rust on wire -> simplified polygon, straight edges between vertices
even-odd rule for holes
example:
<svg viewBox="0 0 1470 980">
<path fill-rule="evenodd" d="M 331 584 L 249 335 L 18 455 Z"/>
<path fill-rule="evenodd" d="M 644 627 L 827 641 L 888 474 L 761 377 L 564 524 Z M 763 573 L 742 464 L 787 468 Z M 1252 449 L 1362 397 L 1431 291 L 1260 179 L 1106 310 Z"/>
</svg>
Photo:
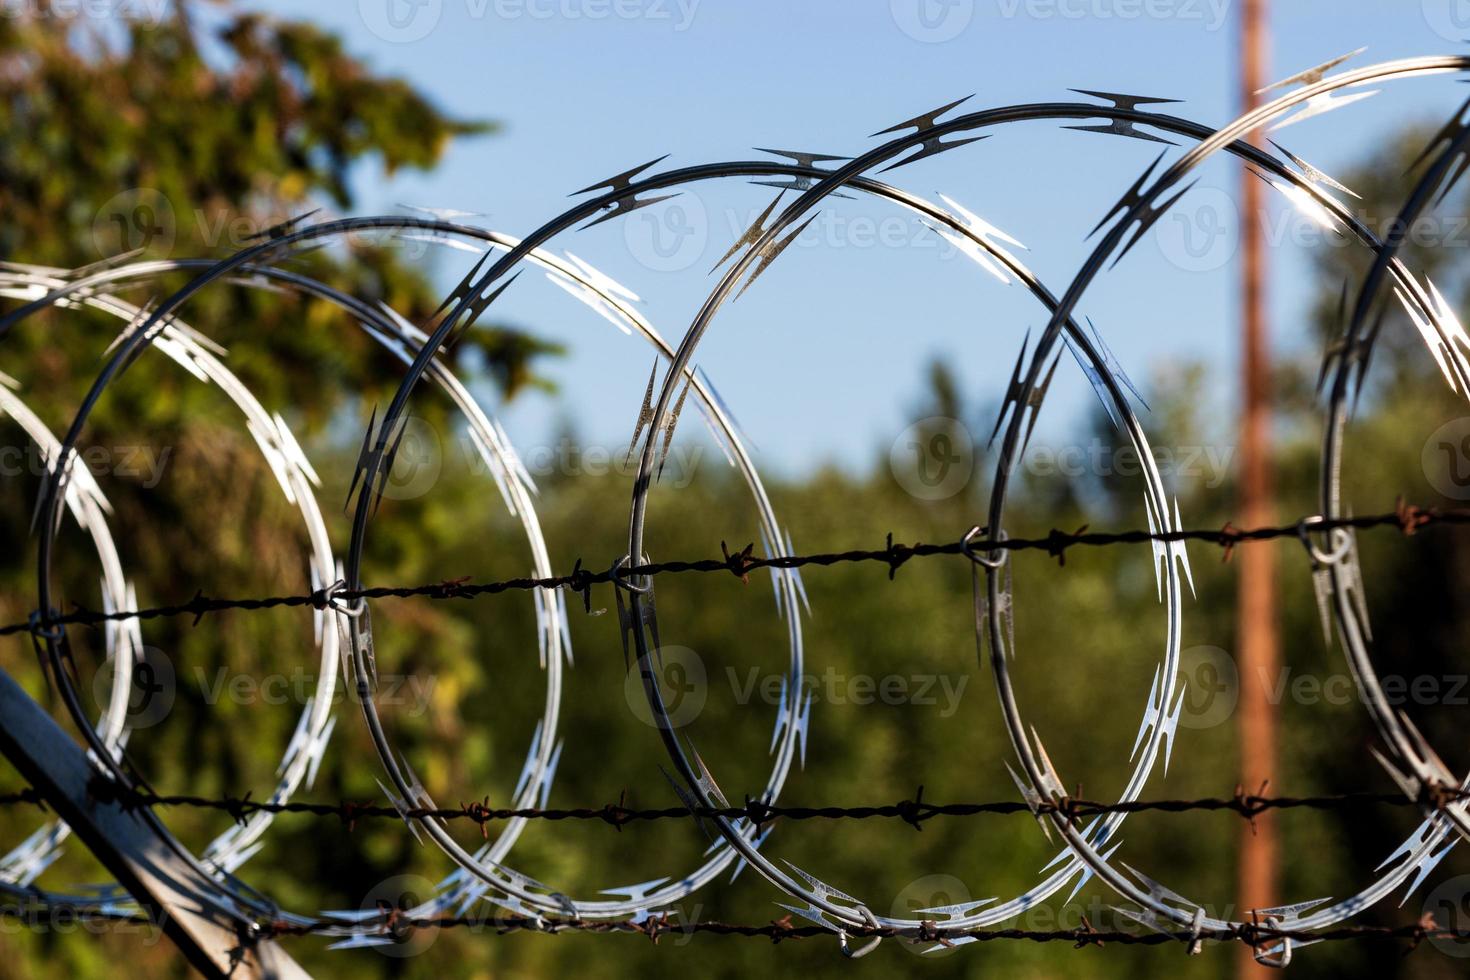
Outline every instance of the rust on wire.
<svg viewBox="0 0 1470 980">
<path fill-rule="evenodd" d="M 329 802 L 254 800 L 248 792 L 242 797 L 213 797 L 184 794 L 163 794 L 128 788 L 99 777 L 88 789 L 98 802 L 115 803 L 125 808 L 179 807 L 221 811 L 240 823 L 255 813 L 296 814 L 337 818 L 351 831 L 362 818 L 467 820 L 481 826 L 510 819 L 575 820 L 601 821 L 619 830 L 628 823 L 676 819 L 743 819 L 760 826 L 778 820 L 899 819 L 920 830 L 924 822 L 939 817 L 1057 813 L 1073 821 L 1114 813 L 1231 812 L 1248 821 L 1271 810 L 1302 809 L 1325 810 L 1357 809 L 1373 806 L 1444 806 L 1470 799 L 1470 791 L 1443 786 L 1426 789 L 1416 798 L 1397 793 L 1362 792 L 1303 796 L 1264 796 L 1265 785 L 1258 794 L 1246 794 L 1239 785 L 1230 797 L 1142 800 L 1109 803 L 1070 796 L 1032 804 L 1019 801 L 994 801 L 975 803 L 936 803 L 924 801 L 922 784 L 911 799 L 891 804 L 842 806 L 799 806 L 775 804 L 748 797 L 741 806 L 636 808 L 626 805 L 626 790 L 617 802 L 595 807 L 549 808 L 491 807 L 488 797 L 451 807 L 400 807 L 349 800 Z M 0 795 L 0 806 L 28 805 L 46 809 L 46 802 L 33 787 Z"/>
<path fill-rule="evenodd" d="M 890 579 L 911 558 L 966 554 L 968 539 L 939 544 L 894 542 L 890 532 L 882 549 L 862 549 L 801 555 L 754 556 L 752 544 L 734 553 L 721 541 L 722 558 L 679 560 L 613 566 L 602 572 L 588 571 L 579 558 L 570 573 L 546 577 L 519 577 L 475 584 L 467 577 L 413 586 L 381 586 L 358 589 L 324 588 L 309 593 L 260 597 L 209 597 L 198 590 L 188 602 L 127 610 L 97 611 L 75 603 L 73 612 L 45 615 L 33 610 L 25 621 L 0 626 L 0 636 L 27 633 L 44 637 L 64 625 L 94 626 L 116 621 L 192 616 L 196 625 L 205 614 L 233 610 L 252 611 L 284 607 L 324 608 L 332 603 L 387 598 L 467 599 L 506 592 L 564 588 L 580 596 L 590 612 L 592 585 L 663 574 L 727 572 L 746 582 L 751 571 L 873 562 L 888 565 Z M 1071 547 L 1194 541 L 1223 547 L 1226 562 L 1238 544 L 1300 536 L 1302 520 L 1293 523 L 1240 529 L 1228 522 L 1219 529 L 1188 529 L 1164 532 L 1136 529 L 1112 532 L 1091 532 L 1085 524 L 1072 533 L 1053 529 L 1042 538 L 1003 538 L 985 545 L 995 551 L 1044 551 L 1064 565 L 1066 551 Z M 1470 524 L 1470 508 L 1438 508 L 1413 506 L 1399 499 L 1393 512 L 1332 519 L 1309 518 L 1313 530 L 1396 528 L 1408 536 L 1425 527 Z"/>
</svg>

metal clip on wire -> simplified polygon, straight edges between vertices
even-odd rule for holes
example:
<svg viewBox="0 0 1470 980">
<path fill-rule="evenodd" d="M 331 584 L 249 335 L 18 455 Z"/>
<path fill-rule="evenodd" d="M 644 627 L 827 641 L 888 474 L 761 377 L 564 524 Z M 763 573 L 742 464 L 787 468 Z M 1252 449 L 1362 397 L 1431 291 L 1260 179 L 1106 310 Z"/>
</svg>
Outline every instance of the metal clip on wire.
<svg viewBox="0 0 1470 980">
<path fill-rule="evenodd" d="M 42 619 L 58 614 L 56 610 L 52 610 L 44 615 L 41 610 L 33 610 L 27 615 L 29 631 L 36 638 L 54 641 L 64 640 L 64 628 L 58 624 L 53 624 L 49 626 L 42 626 Z"/>
<path fill-rule="evenodd" d="M 340 578 L 321 590 L 324 605 L 343 615 L 353 618 L 360 617 L 366 610 L 366 603 L 364 599 L 359 598 L 357 607 L 353 608 L 337 597 L 336 593 L 346 590 L 346 580 Z"/>
<path fill-rule="evenodd" d="M 1185 953 L 1190 956 L 1197 956 L 1202 952 L 1203 940 L 1201 936 L 1206 911 L 1201 907 L 1196 909 L 1191 926 L 1190 941 Z"/>
<path fill-rule="evenodd" d="M 614 586 L 636 595 L 646 595 L 652 592 L 652 585 L 651 581 L 642 586 L 635 586 L 631 580 L 622 576 L 619 571 L 630 562 L 631 556 L 626 554 L 614 562 L 609 571 L 609 577 Z M 642 563 L 647 564 L 649 560 L 645 555 Z M 650 577 L 644 576 L 645 580 Z"/>
<path fill-rule="evenodd" d="M 1316 567 L 1323 567 L 1337 564 L 1350 553 L 1352 546 L 1352 536 L 1346 528 L 1334 527 L 1329 530 L 1329 536 L 1335 543 L 1332 552 L 1322 552 L 1310 538 L 1311 526 L 1325 521 L 1321 516 L 1303 517 L 1297 524 L 1297 534 Z"/>
<path fill-rule="evenodd" d="M 849 939 L 846 930 L 839 929 L 839 943 L 842 954 L 849 959 L 859 959 L 869 954 L 879 946 L 883 938 L 881 935 L 876 935 L 860 948 L 854 949 L 849 945 Z M 872 913 L 866 907 L 860 906 L 856 909 L 864 919 L 870 928 L 876 929 L 880 928 L 880 924 Z"/>
<path fill-rule="evenodd" d="M 1256 943 L 1252 943 L 1252 949 L 1253 957 L 1258 964 L 1273 969 L 1283 969 L 1291 964 L 1293 949 L 1293 942 L 1291 938 L 1283 936 L 1280 940 L 1279 952 L 1275 952 Z M 1279 924 L 1281 920 L 1275 917 L 1266 917 L 1267 924 L 1274 922 Z"/>
<path fill-rule="evenodd" d="M 999 557 L 984 556 L 977 554 L 971 546 L 972 540 L 986 529 L 976 524 L 967 532 L 960 544 L 960 548 L 963 554 L 974 562 L 992 570 L 998 570 L 1007 562 L 1010 553 L 1008 549 L 993 548 L 991 555 L 998 555 Z M 1009 536 L 1002 530 L 997 541 L 1005 541 Z"/>
</svg>

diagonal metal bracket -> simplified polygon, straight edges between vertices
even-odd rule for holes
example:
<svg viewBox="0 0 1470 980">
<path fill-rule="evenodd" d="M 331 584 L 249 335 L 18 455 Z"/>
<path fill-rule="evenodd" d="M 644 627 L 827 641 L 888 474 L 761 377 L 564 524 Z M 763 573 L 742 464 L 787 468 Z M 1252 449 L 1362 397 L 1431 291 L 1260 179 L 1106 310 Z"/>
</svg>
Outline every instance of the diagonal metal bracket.
<svg viewBox="0 0 1470 980">
<path fill-rule="evenodd" d="M 177 842 L 145 811 L 93 799 L 87 788 L 98 772 L 80 746 L 5 672 L 0 670 L 0 751 L 43 796 L 47 805 L 60 816 L 198 970 L 207 977 L 253 978 L 287 980 L 310 977 L 274 940 L 254 936 L 254 923 L 245 915 L 229 915 L 218 907 L 232 900 L 218 884 L 179 855 Z"/>
</svg>

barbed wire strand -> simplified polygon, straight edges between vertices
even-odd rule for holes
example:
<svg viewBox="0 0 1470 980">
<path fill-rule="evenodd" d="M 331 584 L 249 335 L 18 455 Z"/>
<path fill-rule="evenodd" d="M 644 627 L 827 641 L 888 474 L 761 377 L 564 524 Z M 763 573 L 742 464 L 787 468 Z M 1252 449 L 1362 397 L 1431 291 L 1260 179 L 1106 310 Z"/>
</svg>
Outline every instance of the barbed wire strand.
<svg viewBox="0 0 1470 980">
<path fill-rule="evenodd" d="M 1279 942 L 1408 941 L 1413 949 L 1426 940 L 1470 941 L 1470 931 L 1442 927 L 1427 913 L 1417 923 L 1397 926 L 1345 926 L 1319 931 L 1282 929 L 1260 924 L 1247 924 L 1223 930 L 1133 932 L 1095 929 L 1084 915 L 1080 926 L 1070 929 L 950 929 L 929 921 L 917 928 L 849 927 L 842 930 L 853 939 L 878 937 L 953 945 L 960 939 L 968 942 L 1015 941 L 1038 943 L 1067 942 L 1078 948 L 1124 945 L 1155 946 L 1175 944 L 1194 946 L 1203 941 L 1240 942 L 1257 948 Z M 418 931 L 445 929 L 493 930 L 497 935 L 526 932 L 554 935 L 567 932 L 598 935 L 624 934 L 644 936 L 657 944 L 662 937 L 700 934 L 770 939 L 771 943 L 832 936 L 833 930 L 816 925 L 795 925 L 790 915 L 759 925 L 734 923 L 715 920 L 677 921 L 668 913 L 637 920 L 593 920 L 513 915 L 411 917 L 385 905 L 380 935 L 405 942 Z M 121 909 L 107 911 L 16 905 L 0 905 L 0 917 L 22 920 L 32 926 L 107 921 L 124 924 L 152 925 L 146 915 Z M 303 923 L 282 921 L 264 924 L 259 935 L 274 938 L 330 933 L 346 924 L 341 919 L 323 918 Z"/>
<path fill-rule="evenodd" d="M 1470 932 L 1439 927 L 1428 914 L 1418 923 L 1401 926 L 1347 926 L 1318 932 L 1276 929 L 1261 925 L 1245 925 L 1234 929 L 1143 933 L 1094 929 L 1089 923 L 1074 929 L 1034 930 L 1018 928 L 996 929 L 947 929 L 936 924 L 917 928 L 873 927 L 844 927 L 844 933 L 853 938 L 884 937 L 951 944 L 956 940 L 990 941 L 1067 942 L 1079 948 L 1109 944 L 1135 945 L 1194 944 L 1201 940 L 1244 942 L 1255 947 L 1285 940 L 1308 942 L 1367 940 L 1390 941 L 1408 940 L 1416 946 L 1426 939 L 1470 940 Z M 667 915 L 650 917 L 641 921 L 596 921 L 512 916 L 489 919 L 473 916 L 394 919 L 389 913 L 388 934 L 405 935 L 422 928 L 494 927 L 500 933 L 531 931 L 553 934 L 565 931 L 599 934 L 633 933 L 655 940 L 670 934 L 708 934 L 770 939 L 776 941 L 833 936 L 834 930 L 815 925 L 794 925 L 789 915 L 761 926 L 709 920 L 676 923 Z M 329 919 L 299 925 L 283 924 L 268 930 L 272 936 L 307 935 L 342 925 Z"/>
<path fill-rule="evenodd" d="M 954 542 L 905 544 L 893 541 L 891 533 L 884 548 L 789 556 L 760 557 L 752 554 L 753 544 L 733 553 L 721 542 L 722 557 L 622 565 L 619 561 L 600 573 L 582 567 L 580 558 L 570 573 L 548 577 L 520 577 L 475 584 L 467 578 L 403 587 L 382 586 L 359 589 L 320 589 L 310 593 L 259 597 L 212 598 L 199 592 L 186 602 L 129 610 L 97 611 L 75 604 L 72 612 L 36 611 L 25 621 L 0 626 L 0 636 L 24 633 L 43 634 L 65 625 L 97 626 L 112 621 L 156 619 L 191 615 L 196 623 L 206 614 L 230 610 L 251 611 L 284 607 L 326 608 L 337 602 L 387 598 L 466 599 L 512 591 L 565 588 L 581 595 L 590 610 L 590 590 L 593 585 L 661 574 L 729 572 L 745 582 L 753 571 L 868 562 L 887 564 L 890 580 L 910 558 L 968 554 L 977 550 L 1014 552 L 1041 549 L 1064 565 L 1067 551 L 1076 546 L 1096 547 L 1135 543 L 1194 541 L 1222 546 L 1226 562 L 1237 545 L 1342 529 L 1359 530 L 1394 527 L 1408 536 L 1425 527 L 1470 524 L 1470 508 L 1441 509 L 1411 505 L 1400 499 L 1392 512 L 1332 519 L 1305 516 L 1294 523 L 1241 529 L 1228 522 L 1221 528 L 1157 532 L 1139 529 L 1111 532 L 1091 532 L 1086 525 L 1071 533 L 1053 529 L 1044 537 L 977 541 L 983 527 Z"/>
<path fill-rule="evenodd" d="M 1111 803 L 1075 798 L 1039 802 L 1033 806 L 1023 802 L 940 803 L 924 802 L 922 785 L 913 799 L 880 805 L 842 806 L 789 806 L 748 799 L 743 806 L 634 808 L 622 801 L 597 807 L 547 808 L 498 808 L 474 801 L 455 807 L 405 808 L 355 801 L 326 802 L 253 800 L 249 797 L 210 797 L 183 794 L 167 795 L 123 787 L 99 777 L 88 790 L 96 801 L 132 807 L 181 807 L 225 812 L 240 823 L 256 813 L 295 814 L 337 818 L 351 829 L 357 820 L 369 818 L 467 820 L 484 826 L 493 822 L 521 818 L 554 821 L 577 820 L 600 821 L 619 829 L 629 823 L 675 819 L 744 819 L 758 825 L 780 820 L 899 818 L 919 830 L 921 824 L 936 817 L 1058 813 L 1075 820 L 1112 813 L 1231 812 L 1249 821 L 1267 811 L 1294 809 L 1335 810 L 1385 806 L 1437 806 L 1470 798 L 1470 791 L 1457 790 L 1416 799 L 1401 794 L 1364 792 L 1305 796 L 1264 796 L 1237 791 L 1232 797 L 1144 800 Z M 30 805 L 46 809 L 44 797 L 31 786 L 0 795 L 0 806 Z"/>
<path fill-rule="evenodd" d="M 188 603 L 103 613 L 78 606 L 72 613 L 32 614 L 26 622 L 0 627 L 0 635 L 49 632 L 64 624 L 97 625 L 111 621 L 193 615 L 196 621 L 209 612 L 303 606 L 323 609 L 337 602 L 389 597 L 466 598 L 514 590 L 566 587 L 582 595 L 590 608 L 590 586 L 623 578 L 662 574 L 728 572 L 746 582 L 751 571 L 869 562 L 888 564 L 890 580 L 910 558 L 992 551 L 1043 550 L 1063 564 L 1068 548 L 1162 541 L 1196 541 L 1222 546 L 1227 562 L 1235 545 L 1333 530 L 1396 527 L 1407 536 L 1427 526 L 1470 523 L 1470 509 L 1441 510 L 1414 506 L 1399 501 L 1393 512 L 1330 520 L 1308 517 L 1291 524 L 1241 529 L 1228 522 L 1218 530 L 1090 532 L 1085 526 L 1072 533 L 1053 529 L 1046 537 L 974 542 L 984 529 L 975 529 L 955 543 L 905 545 L 888 538 L 885 548 L 766 558 L 752 556 L 753 545 L 733 554 L 722 541 L 722 558 L 644 563 L 591 572 L 577 562 L 571 574 L 542 578 L 525 577 L 475 585 L 463 579 L 410 587 L 328 588 L 305 594 L 252 598 L 212 598 L 198 592 Z M 1232 797 L 1104 803 L 1071 797 L 1054 801 L 936 804 L 922 801 L 922 786 L 914 799 L 880 806 L 783 806 L 750 799 L 740 807 L 630 808 L 621 803 L 594 808 L 492 808 L 487 800 L 448 807 L 408 809 L 357 802 L 321 803 L 173 795 L 122 787 L 100 777 L 89 789 L 96 798 L 135 807 L 180 806 L 222 811 L 241 823 L 257 812 L 292 813 L 338 818 L 351 830 L 359 818 L 472 820 L 484 831 L 489 822 L 514 818 L 599 820 L 619 828 L 630 822 L 678 818 L 744 818 L 758 825 L 776 820 L 898 818 L 917 828 L 933 817 L 1025 813 L 1061 813 L 1074 821 L 1111 812 L 1231 811 L 1250 821 L 1265 811 L 1296 808 L 1331 809 L 1373 805 L 1442 805 L 1442 800 L 1413 799 L 1397 794 L 1360 793 L 1301 797 L 1268 797 L 1237 792 Z M 1409 940 L 1414 947 L 1426 939 L 1470 940 L 1470 933 L 1441 929 L 1428 917 L 1409 927 L 1354 926 L 1316 932 L 1296 932 L 1249 924 L 1225 930 L 1137 933 L 1095 930 L 1086 922 L 1078 929 L 1045 931 L 1017 929 L 948 930 L 928 922 L 918 929 L 872 928 L 846 929 L 854 938 L 891 937 L 948 944 L 957 941 L 1069 942 L 1075 945 L 1196 943 L 1201 939 L 1244 942 L 1255 947 L 1280 940 Z M 788 917 L 758 926 L 711 921 L 672 924 L 667 915 L 622 921 L 500 917 L 490 920 L 469 916 L 415 919 L 386 908 L 382 935 L 401 938 L 419 929 L 491 926 L 499 933 L 523 931 L 641 934 L 657 942 L 661 935 L 702 933 L 782 940 L 832 935 L 827 927 L 793 925 Z M 328 918 L 305 923 L 271 922 L 261 933 L 275 937 L 321 933 L 341 928 L 343 922 Z M 101 919 L 141 922 L 125 912 L 103 915 L 45 907 L 41 912 L 62 920 Z M 43 796 L 30 787 L 0 796 L 0 805 L 27 804 L 45 808 Z M 25 908 L 3 907 L 0 916 L 25 917 Z"/>
</svg>

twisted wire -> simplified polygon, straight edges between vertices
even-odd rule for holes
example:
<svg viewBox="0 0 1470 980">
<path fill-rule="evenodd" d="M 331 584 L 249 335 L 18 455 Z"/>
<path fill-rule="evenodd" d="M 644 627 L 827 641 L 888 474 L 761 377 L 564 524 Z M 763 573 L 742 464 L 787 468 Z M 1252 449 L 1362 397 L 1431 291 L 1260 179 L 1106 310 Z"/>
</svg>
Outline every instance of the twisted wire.
<svg viewBox="0 0 1470 980">
<path fill-rule="evenodd" d="M 1350 941 L 1409 942 L 1412 949 L 1425 941 L 1444 940 L 1459 942 L 1470 940 L 1470 931 L 1435 926 L 1426 921 L 1396 926 L 1346 926 L 1314 932 L 1252 924 L 1221 930 L 1134 932 L 1096 929 L 1083 917 L 1083 925 L 1070 929 L 955 929 L 929 922 L 917 927 L 863 926 L 843 930 L 855 938 L 890 938 L 953 945 L 963 942 L 992 942 L 1069 943 L 1078 949 L 1111 945 L 1135 946 L 1194 945 L 1201 941 L 1238 942 L 1257 947 L 1279 941 L 1345 942 Z M 489 918 L 471 915 L 418 917 L 388 912 L 377 927 L 384 944 L 408 941 L 417 931 L 442 930 L 493 931 L 497 936 L 525 932 L 554 936 L 563 933 L 602 935 L 623 934 L 641 936 L 657 944 L 663 937 L 705 935 L 785 941 L 830 937 L 833 931 L 814 925 L 795 925 L 790 914 L 761 925 L 711 920 L 680 921 L 667 914 L 627 920 L 592 920 L 506 914 Z M 0 905 L 0 917 L 22 920 L 31 925 L 97 921 L 150 925 L 148 917 L 124 910 L 98 912 L 88 909 L 45 908 L 34 909 L 21 905 Z M 345 923 L 330 917 L 301 923 L 266 922 L 259 934 L 275 938 L 338 934 Z"/>
<path fill-rule="evenodd" d="M 1056 813 L 1072 821 L 1113 813 L 1143 813 L 1228 812 L 1249 820 L 1269 811 L 1299 809 L 1324 810 L 1360 809 L 1379 806 L 1419 807 L 1427 800 L 1395 793 L 1359 792 L 1302 796 L 1268 796 L 1239 792 L 1229 797 L 1117 801 L 1107 802 L 1072 797 L 1031 804 L 1018 801 L 993 801 L 977 803 L 936 803 L 922 800 L 922 786 L 915 799 L 888 804 L 800 806 L 749 800 L 737 807 L 682 806 L 635 808 L 620 802 L 594 807 L 492 807 L 481 801 L 452 806 L 399 808 L 350 799 L 334 802 L 258 800 L 246 796 L 210 796 L 158 793 L 99 781 L 91 790 L 96 801 L 121 803 L 124 807 L 178 807 L 225 812 L 239 822 L 257 813 L 294 814 L 337 819 L 351 828 L 358 819 L 404 819 L 467 820 L 478 824 L 517 819 L 601 821 L 617 828 L 631 823 L 677 819 L 742 819 L 758 825 L 778 820 L 898 819 L 915 827 L 938 817 Z M 45 810 L 45 798 L 32 786 L 0 795 L 0 806 L 32 805 Z M 1470 799 L 1470 790 L 1453 790 L 1446 801 Z"/>
<path fill-rule="evenodd" d="M 28 633 L 38 635 L 66 625 L 94 626 L 115 621 L 193 616 L 195 625 L 207 614 L 233 610 L 250 611 L 291 607 L 331 608 L 334 603 L 389 598 L 466 599 L 514 591 L 564 588 L 585 595 L 591 586 L 667 574 L 728 573 L 744 580 L 752 572 L 863 563 L 883 564 L 893 573 L 912 558 L 965 555 L 974 551 L 973 535 L 967 535 L 956 542 L 907 544 L 890 540 L 883 548 L 793 555 L 760 556 L 752 553 L 752 546 L 714 558 L 652 561 L 594 571 L 582 567 L 579 561 L 570 573 L 545 577 L 525 576 L 480 583 L 459 579 L 417 585 L 327 589 L 263 597 L 211 597 L 199 592 L 185 602 L 133 609 L 97 611 L 73 603 L 72 612 L 35 613 L 27 619 L 0 626 L 0 636 Z M 1368 515 L 1330 518 L 1304 517 L 1297 522 L 1238 529 L 1228 522 L 1221 528 L 1160 531 L 1133 529 L 1113 532 L 1052 530 L 1046 536 L 985 541 L 985 551 L 1043 551 L 1063 564 L 1069 548 L 1193 541 L 1220 546 L 1227 554 L 1237 545 L 1298 537 L 1307 532 L 1395 528 L 1407 536 L 1427 527 L 1470 524 L 1470 508 L 1434 508 L 1401 503 L 1394 510 Z"/>
</svg>

